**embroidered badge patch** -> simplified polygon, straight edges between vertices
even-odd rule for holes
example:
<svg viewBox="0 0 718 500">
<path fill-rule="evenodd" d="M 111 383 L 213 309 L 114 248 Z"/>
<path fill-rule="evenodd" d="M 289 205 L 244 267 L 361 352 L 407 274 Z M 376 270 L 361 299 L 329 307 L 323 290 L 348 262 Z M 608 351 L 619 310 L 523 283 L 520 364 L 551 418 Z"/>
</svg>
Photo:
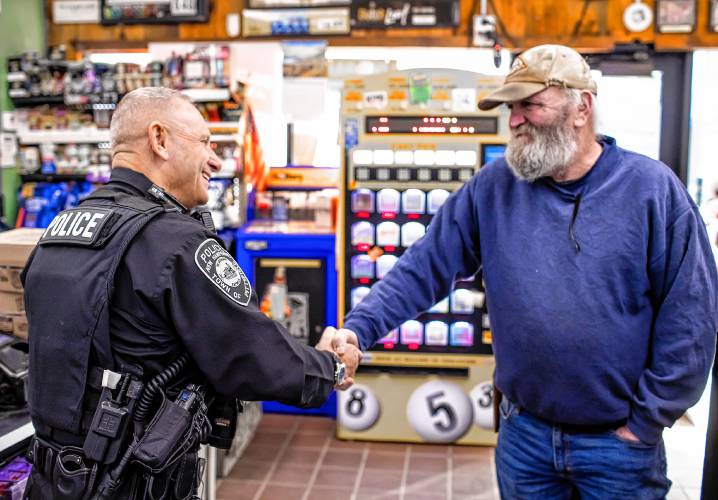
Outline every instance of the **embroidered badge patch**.
<svg viewBox="0 0 718 500">
<path fill-rule="evenodd" d="M 98 238 L 101 233 L 103 228 L 110 218 L 111 210 L 99 208 L 75 208 L 60 212 L 51 222 L 46 230 L 41 237 L 40 244 L 63 243 L 67 243 L 88 246 L 92 245 Z"/>
<path fill-rule="evenodd" d="M 248 305 L 252 292 L 251 284 L 238 264 L 232 257 L 216 240 L 208 238 L 197 249 L 195 255 L 195 262 L 208 279 L 233 301 L 243 306 Z"/>
</svg>

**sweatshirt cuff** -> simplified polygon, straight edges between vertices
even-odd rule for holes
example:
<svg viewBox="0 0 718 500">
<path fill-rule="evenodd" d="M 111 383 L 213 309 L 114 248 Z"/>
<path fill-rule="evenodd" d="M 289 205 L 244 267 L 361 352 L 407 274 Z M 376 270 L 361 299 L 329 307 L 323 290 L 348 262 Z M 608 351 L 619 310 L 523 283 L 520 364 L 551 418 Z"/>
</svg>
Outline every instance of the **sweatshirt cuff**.
<svg viewBox="0 0 718 500">
<path fill-rule="evenodd" d="M 627 425 L 630 431 L 634 434 L 643 442 L 647 444 L 654 445 L 658 443 L 661 440 L 664 427 L 639 417 L 639 416 L 632 412 L 628 420 Z"/>
<path fill-rule="evenodd" d="M 342 327 L 343 328 L 350 330 L 355 333 L 358 339 L 359 345 L 359 349 L 363 352 L 373 345 L 369 340 L 362 330 L 361 325 L 351 319 L 346 321 Z"/>
</svg>

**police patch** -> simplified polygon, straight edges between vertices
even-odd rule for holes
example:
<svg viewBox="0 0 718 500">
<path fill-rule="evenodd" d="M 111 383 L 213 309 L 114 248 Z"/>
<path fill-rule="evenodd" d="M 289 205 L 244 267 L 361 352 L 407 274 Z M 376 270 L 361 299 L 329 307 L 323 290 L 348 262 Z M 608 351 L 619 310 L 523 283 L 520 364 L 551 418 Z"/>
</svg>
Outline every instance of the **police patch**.
<svg viewBox="0 0 718 500">
<path fill-rule="evenodd" d="M 60 212 L 51 222 L 46 230 L 40 238 L 40 244 L 61 243 L 89 246 L 96 242 L 104 226 L 110 220 L 111 210 L 99 208 L 75 208 Z"/>
<path fill-rule="evenodd" d="M 195 255 L 195 262 L 208 279 L 233 301 L 243 306 L 247 306 L 250 300 L 252 292 L 251 284 L 238 264 L 231 256 L 215 239 L 207 238 L 197 249 Z"/>
</svg>

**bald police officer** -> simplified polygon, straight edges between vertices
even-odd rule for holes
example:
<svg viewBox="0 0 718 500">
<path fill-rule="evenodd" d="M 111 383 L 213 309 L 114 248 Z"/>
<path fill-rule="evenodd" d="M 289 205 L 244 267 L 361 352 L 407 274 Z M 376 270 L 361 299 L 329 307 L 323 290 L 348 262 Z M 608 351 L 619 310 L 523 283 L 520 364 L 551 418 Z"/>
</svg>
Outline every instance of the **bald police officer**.
<svg viewBox="0 0 718 500">
<path fill-rule="evenodd" d="M 111 375 L 131 371 L 138 380 L 146 382 L 161 373 L 183 353 L 189 353 L 189 365 L 170 374 L 188 373 L 193 366 L 215 393 L 247 400 L 277 400 L 302 407 L 322 404 L 335 386 L 341 389 L 349 387 L 361 355 L 357 348 L 338 358 L 331 350 L 330 334 L 323 337 L 315 350 L 294 340 L 284 329 L 259 312 L 250 282 L 212 229 L 189 214 L 189 210 L 207 202 L 209 179 L 221 166 L 211 146 L 209 131 L 200 113 L 180 92 L 162 88 L 140 88 L 126 95 L 115 111 L 111 125 L 113 168 L 110 181 L 76 208 L 61 213 L 46 230 L 23 275 L 30 330 L 30 409 L 37 436 L 33 449 L 35 465 L 28 490 L 29 498 L 73 498 L 80 491 L 87 495 L 97 485 L 98 477 L 113 467 L 105 448 L 98 454 L 97 442 L 88 448 L 86 438 L 91 428 L 101 441 L 124 425 L 127 418 L 102 394 L 109 393 Z M 195 493 L 197 481 L 182 490 L 176 476 L 185 472 L 178 467 L 161 478 L 151 478 L 132 466 L 118 494 L 120 498 L 145 498 L 152 486 L 154 498 L 183 498 Z M 93 421 L 100 398 L 105 406 L 98 426 Z M 158 494 L 151 482 L 163 479 L 165 490 Z M 126 399 L 132 386 L 125 386 Z"/>
</svg>

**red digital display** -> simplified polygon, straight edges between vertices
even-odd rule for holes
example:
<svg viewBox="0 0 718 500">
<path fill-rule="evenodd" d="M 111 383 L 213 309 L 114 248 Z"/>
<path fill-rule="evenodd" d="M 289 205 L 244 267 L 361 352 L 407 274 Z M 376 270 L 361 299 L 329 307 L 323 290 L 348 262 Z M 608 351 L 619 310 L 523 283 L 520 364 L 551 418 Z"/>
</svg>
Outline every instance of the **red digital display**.
<svg viewBox="0 0 718 500">
<path fill-rule="evenodd" d="M 366 117 L 365 128 L 365 134 L 414 134 L 437 135 L 473 135 L 494 134 L 498 133 L 498 117 L 482 116 L 372 116 Z"/>
</svg>

